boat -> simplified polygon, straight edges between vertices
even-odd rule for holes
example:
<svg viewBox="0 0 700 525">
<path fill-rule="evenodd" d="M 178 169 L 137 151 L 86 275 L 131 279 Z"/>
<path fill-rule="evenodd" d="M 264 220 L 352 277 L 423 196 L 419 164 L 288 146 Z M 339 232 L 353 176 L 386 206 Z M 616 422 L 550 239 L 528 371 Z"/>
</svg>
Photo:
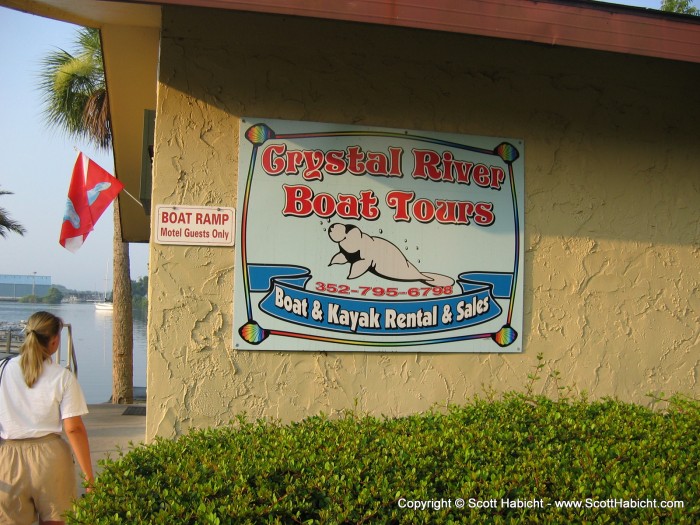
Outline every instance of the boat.
<svg viewBox="0 0 700 525">
<path fill-rule="evenodd" d="M 113 309 L 113 304 L 114 303 L 105 301 L 103 302 L 98 302 L 94 303 L 95 307 L 96 310 L 101 311 L 112 311 Z"/>
<path fill-rule="evenodd" d="M 109 277 L 109 266 L 108 264 L 107 272 L 105 278 L 105 289 L 103 297 L 103 300 L 99 302 L 95 302 L 95 309 L 99 311 L 113 311 L 113 302 L 107 300 L 107 288 Z"/>
</svg>

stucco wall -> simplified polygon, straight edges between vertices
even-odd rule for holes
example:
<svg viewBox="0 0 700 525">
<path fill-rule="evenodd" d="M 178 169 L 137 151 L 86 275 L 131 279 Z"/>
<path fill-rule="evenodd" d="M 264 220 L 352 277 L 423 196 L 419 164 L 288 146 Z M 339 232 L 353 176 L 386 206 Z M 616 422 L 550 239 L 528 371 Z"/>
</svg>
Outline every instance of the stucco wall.
<svg viewBox="0 0 700 525">
<path fill-rule="evenodd" d="M 524 353 L 520 354 L 358 353 L 268 353 L 235 351 L 232 313 L 234 249 L 151 245 L 147 437 L 176 435 L 190 427 L 224 424 L 238 413 L 290 420 L 317 413 L 352 409 L 396 416 L 446 403 L 458 403 L 486 388 L 501 391 L 522 388 L 541 351 L 551 367 L 561 372 L 562 382 L 595 398 L 608 395 L 647 404 L 647 391 L 698 393 L 700 304 L 700 162 L 698 158 L 700 107 L 689 102 L 696 99 L 698 65 L 447 34 L 233 12 L 164 8 L 156 134 L 153 204 L 236 205 L 238 123 L 242 115 L 522 138 L 525 142 L 525 249 Z M 542 380 L 535 389 L 551 393 L 553 385 Z"/>
</svg>

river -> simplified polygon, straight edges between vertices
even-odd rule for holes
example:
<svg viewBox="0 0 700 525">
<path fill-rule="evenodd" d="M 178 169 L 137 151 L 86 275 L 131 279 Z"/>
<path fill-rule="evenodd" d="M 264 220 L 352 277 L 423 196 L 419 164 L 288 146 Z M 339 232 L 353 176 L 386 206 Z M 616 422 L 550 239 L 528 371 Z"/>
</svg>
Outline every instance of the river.
<svg viewBox="0 0 700 525">
<path fill-rule="evenodd" d="M 88 403 L 92 404 L 108 402 L 111 396 L 112 382 L 112 311 L 97 311 L 93 304 L 85 303 L 74 304 L 44 305 L 7 302 L 0 302 L 0 322 L 15 323 L 26 319 L 37 310 L 49 311 L 63 319 L 64 323 L 70 323 L 78 366 L 78 378 Z M 133 383 L 135 387 L 146 387 L 146 321 L 135 314 L 133 334 L 134 342 L 133 369 Z M 67 355 L 66 329 L 64 330 L 62 340 L 61 361 L 63 365 Z"/>
</svg>

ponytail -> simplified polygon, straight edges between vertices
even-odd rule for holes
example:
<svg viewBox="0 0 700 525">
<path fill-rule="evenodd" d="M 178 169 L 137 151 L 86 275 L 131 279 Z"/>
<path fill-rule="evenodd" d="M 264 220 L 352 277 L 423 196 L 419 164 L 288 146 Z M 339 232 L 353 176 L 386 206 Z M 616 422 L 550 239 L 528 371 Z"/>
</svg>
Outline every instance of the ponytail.
<svg viewBox="0 0 700 525">
<path fill-rule="evenodd" d="M 27 322 L 25 339 L 20 348 L 20 363 L 23 373 L 25 382 L 30 389 L 33 386 L 40 376 L 43 370 L 44 361 L 51 356 L 48 346 L 51 338 L 59 334 L 63 324 L 61 319 L 49 312 L 39 311 L 31 315 Z"/>
</svg>

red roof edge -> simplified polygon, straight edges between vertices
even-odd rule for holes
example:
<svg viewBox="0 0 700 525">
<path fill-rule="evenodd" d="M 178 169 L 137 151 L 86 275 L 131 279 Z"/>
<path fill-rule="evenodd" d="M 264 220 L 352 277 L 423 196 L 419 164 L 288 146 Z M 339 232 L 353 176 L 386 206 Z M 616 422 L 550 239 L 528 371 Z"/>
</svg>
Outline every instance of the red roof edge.
<svg viewBox="0 0 700 525">
<path fill-rule="evenodd" d="M 162 5 L 183 5 L 310 17 L 460 33 L 629 54 L 700 63 L 700 17 L 679 15 L 653 10 L 585 0 L 306 0 L 159 0 Z"/>
</svg>

